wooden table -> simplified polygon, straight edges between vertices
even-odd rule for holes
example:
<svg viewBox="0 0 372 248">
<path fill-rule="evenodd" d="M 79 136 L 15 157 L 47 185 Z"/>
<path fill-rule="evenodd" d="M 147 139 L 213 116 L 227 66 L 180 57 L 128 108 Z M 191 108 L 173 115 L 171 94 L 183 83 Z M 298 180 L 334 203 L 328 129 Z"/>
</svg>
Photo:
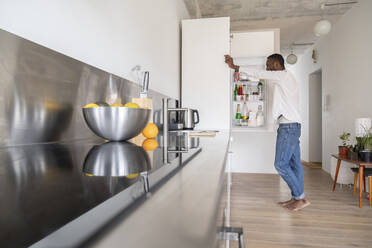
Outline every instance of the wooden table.
<svg viewBox="0 0 372 248">
<path fill-rule="evenodd" d="M 332 191 L 334 191 L 336 186 L 337 180 L 338 175 L 340 166 L 342 161 L 348 162 L 357 165 L 359 168 L 359 206 L 361 209 L 362 205 L 362 192 L 364 177 L 363 173 L 365 167 L 372 167 L 372 163 L 369 163 L 357 160 L 351 160 L 344 157 L 342 157 L 338 155 L 331 155 L 338 160 L 336 170 L 333 187 Z"/>
</svg>

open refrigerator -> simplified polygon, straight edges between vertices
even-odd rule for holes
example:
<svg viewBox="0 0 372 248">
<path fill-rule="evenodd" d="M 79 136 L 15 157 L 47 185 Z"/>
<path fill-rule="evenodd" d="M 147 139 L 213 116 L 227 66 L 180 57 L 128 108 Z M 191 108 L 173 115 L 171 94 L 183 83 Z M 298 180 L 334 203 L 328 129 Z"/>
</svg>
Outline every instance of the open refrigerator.
<svg viewBox="0 0 372 248">
<path fill-rule="evenodd" d="M 231 103 L 231 128 L 237 130 L 258 130 L 267 128 L 267 112 L 268 107 L 267 101 L 268 95 L 267 84 L 264 79 L 254 79 L 250 78 L 242 72 L 231 72 L 231 85 L 230 89 Z"/>
</svg>

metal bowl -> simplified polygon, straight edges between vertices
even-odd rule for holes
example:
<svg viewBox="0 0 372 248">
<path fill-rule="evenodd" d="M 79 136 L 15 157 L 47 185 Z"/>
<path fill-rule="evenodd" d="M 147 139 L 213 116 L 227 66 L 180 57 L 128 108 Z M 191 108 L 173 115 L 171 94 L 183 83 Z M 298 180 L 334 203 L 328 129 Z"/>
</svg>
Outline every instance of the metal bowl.
<svg viewBox="0 0 372 248">
<path fill-rule="evenodd" d="M 139 108 L 115 107 L 97 107 L 95 108 L 83 108 L 83 112 L 84 118 L 87 124 L 92 131 L 97 135 L 105 139 L 112 141 L 121 141 L 130 139 L 138 135 L 145 127 L 148 122 L 150 116 L 151 110 L 147 109 Z"/>
<path fill-rule="evenodd" d="M 112 176 L 116 177 L 125 176 L 132 174 L 140 173 L 151 169 L 151 163 L 147 153 L 143 148 L 128 142 L 110 142 L 95 146 L 90 150 L 85 159 L 83 168 L 83 172 L 91 174 L 95 176 Z"/>
</svg>

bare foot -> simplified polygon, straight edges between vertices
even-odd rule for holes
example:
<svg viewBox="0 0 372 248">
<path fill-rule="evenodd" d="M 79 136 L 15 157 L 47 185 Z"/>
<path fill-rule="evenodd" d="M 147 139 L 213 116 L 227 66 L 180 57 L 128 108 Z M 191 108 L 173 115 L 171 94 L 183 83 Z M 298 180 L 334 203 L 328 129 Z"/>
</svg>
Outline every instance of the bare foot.
<svg viewBox="0 0 372 248">
<path fill-rule="evenodd" d="M 310 201 L 309 201 L 305 199 L 300 199 L 302 200 L 295 200 L 292 204 L 288 205 L 287 206 L 288 209 L 294 211 L 298 211 L 310 205 L 311 204 Z"/>
<path fill-rule="evenodd" d="M 295 199 L 291 198 L 290 200 L 282 202 L 278 202 L 279 205 L 283 207 L 287 206 L 287 205 L 291 204 L 296 201 Z"/>
</svg>

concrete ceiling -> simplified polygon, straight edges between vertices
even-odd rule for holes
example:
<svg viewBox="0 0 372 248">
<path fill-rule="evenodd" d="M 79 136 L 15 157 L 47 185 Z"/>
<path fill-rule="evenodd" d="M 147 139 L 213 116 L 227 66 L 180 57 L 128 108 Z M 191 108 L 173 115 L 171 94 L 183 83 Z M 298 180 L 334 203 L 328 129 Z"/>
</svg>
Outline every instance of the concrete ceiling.
<svg viewBox="0 0 372 248">
<path fill-rule="evenodd" d="M 315 42 L 317 38 L 313 32 L 313 28 L 316 22 L 320 20 L 322 16 L 335 24 L 342 15 L 354 5 L 352 4 L 346 4 L 326 7 L 322 9 L 320 7 L 322 3 L 340 3 L 351 2 L 347 0 L 256 0 L 184 0 L 191 18 L 204 18 L 230 16 L 231 20 L 231 31 L 247 31 L 257 29 L 279 28 L 281 33 L 281 49 L 283 54 L 287 54 L 292 43 L 310 43 Z M 302 53 L 308 46 L 295 46 L 294 49 L 297 53 Z"/>
</svg>

